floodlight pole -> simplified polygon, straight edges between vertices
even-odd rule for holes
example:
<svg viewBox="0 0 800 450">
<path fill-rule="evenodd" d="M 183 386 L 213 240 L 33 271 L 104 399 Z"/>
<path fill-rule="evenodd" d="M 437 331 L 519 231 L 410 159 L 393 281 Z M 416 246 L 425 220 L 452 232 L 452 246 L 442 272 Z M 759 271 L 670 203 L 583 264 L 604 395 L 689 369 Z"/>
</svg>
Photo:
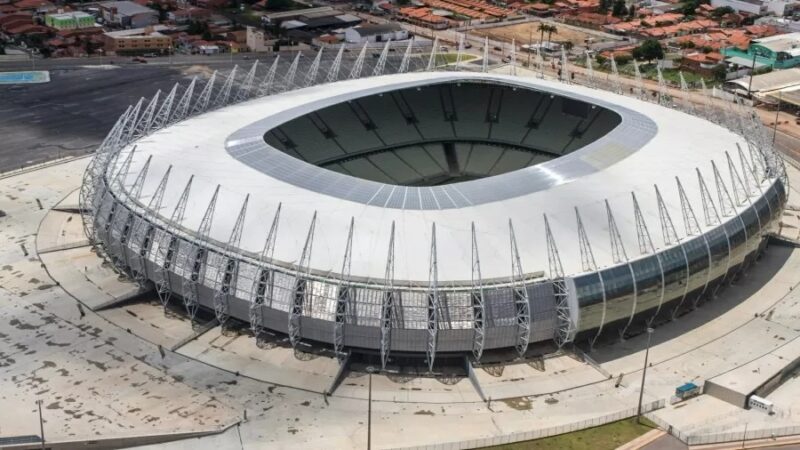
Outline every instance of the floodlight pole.
<svg viewBox="0 0 800 450">
<path fill-rule="evenodd" d="M 641 424 L 642 406 L 643 397 L 645 382 L 647 367 L 648 363 L 649 351 L 651 341 L 651 337 L 654 329 L 648 326 L 647 331 L 647 342 L 641 384 L 637 413 L 637 423 Z"/>
<path fill-rule="evenodd" d="M 42 407 L 42 401 L 41 399 L 37 400 L 37 401 L 39 416 L 40 431 L 41 439 L 41 449 L 45 449 L 45 440 L 43 424 Z"/>
<path fill-rule="evenodd" d="M 375 370 L 372 366 L 368 366 L 366 370 L 367 370 L 368 374 L 368 415 L 367 446 L 367 450 L 371 450 L 371 414 L 372 392 L 372 375 Z"/>
</svg>

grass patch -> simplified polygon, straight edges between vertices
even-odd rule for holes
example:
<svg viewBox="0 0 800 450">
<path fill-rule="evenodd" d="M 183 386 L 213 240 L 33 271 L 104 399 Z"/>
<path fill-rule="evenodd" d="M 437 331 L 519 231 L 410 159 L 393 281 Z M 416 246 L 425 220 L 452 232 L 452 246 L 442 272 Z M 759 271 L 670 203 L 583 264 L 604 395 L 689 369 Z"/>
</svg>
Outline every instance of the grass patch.
<svg viewBox="0 0 800 450">
<path fill-rule="evenodd" d="M 436 58 L 438 65 L 452 64 L 456 62 L 458 54 L 456 53 L 445 53 L 443 54 L 437 53 Z M 478 58 L 477 56 L 469 54 L 462 54 L 461 62 L 467 62 Z"/>
<path fill-rule="evenodd" d="M 486 449 L 499 450 L 549 450 L 553 449 L 566 450 L 612 450 L 658 427 L 644 417 L 639 425 L 634 417 L 600 426 L 560 435 L 531 441 L 527 441 L 490 447 Z"/>
<path fill-rule="evenodd" d="M 691 89 L 698 89 L 703 78 L 708 88 L 714 85 L 718 85 L 721 83 L 710 77 L 703 77 L 695 73 L 687 71 L 683 71 L 684 78 Z M 654 63 L 639 62 L 640 73 L 643 79 L 657 81 L 657 71 Z M 680 85 L 680 69 L 662 69 L 662 75 L 667 83 L 675 87 Z M 631 79 L 635 77 L 635 72 L 633 63 L 629 63 L 617 66 L 621 76 Z M 593 60 L 593 70 L 597 73 L 611 73 L 610 63 L 599 64 Z M 580 58 L 576 61 L 572 61 L 573 64 L 586 68 L 585 58 Z"/>
</svg>

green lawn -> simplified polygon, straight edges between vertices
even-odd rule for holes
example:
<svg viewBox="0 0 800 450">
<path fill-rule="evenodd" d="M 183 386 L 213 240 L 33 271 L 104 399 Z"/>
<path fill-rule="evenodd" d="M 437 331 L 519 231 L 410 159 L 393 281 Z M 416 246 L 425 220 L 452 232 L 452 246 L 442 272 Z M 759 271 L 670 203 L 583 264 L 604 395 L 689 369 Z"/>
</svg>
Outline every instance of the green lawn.
<svg viewBox="0 0 800 450">
<path fill-rule="evenodd" d="M 456 62 L 457 58 L 457 53 L 437 53 L 436 58 L 439 65 L 451 64 Z M 461 62 L 465 62 L 477 59 L 477 56 L 469 54 L 462 54 Z"/>
<path fill-rule="evenodd" d="M 491 447 L 486 449 L 499 450 L 549 450 L 553 449 L 564 450 L 612 450 L 648 432 L 657 426 L 643 417 L 641 425 L 637 423 L 635 418 L 632 418 L 588 429 L 541 439 Z"/>
</svg>

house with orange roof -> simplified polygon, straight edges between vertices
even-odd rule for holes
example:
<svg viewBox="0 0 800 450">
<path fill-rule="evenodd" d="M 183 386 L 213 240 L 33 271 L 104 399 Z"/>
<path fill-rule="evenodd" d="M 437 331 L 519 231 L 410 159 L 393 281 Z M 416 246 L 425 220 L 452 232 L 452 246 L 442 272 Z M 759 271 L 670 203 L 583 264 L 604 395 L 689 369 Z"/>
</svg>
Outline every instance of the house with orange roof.
<svg viewBox="0 0 800 450">
<path fill-rule="evenodd" d="M 699 74 L 705 77 L 709 77 L 713 76 L 716 67 L 723 63 L 724 57 L 720 53 L 712 52 L 708 53 L 694 52 L 684 56 L 681 61 L 680 69 Z"/>
<path fill-rule="evenodd" d="M 565 15 L 561 16 L 565 23 L 572 24 L 597 29 L 603 29 L 604 26 L 611 24 L 617 24 L 623 21 L 622 20 L 609 14 L 589 13 L 580 13 L 573 15 Z"/>
<path fill-rule="evenodd" d="M 12 4 L 18 11 L 25 12 L 37 13 L 42 14 L 53 11 L 57 11 L 57 7 L 51 2 L 47 0 L 20 0 Z"/>
</svg>

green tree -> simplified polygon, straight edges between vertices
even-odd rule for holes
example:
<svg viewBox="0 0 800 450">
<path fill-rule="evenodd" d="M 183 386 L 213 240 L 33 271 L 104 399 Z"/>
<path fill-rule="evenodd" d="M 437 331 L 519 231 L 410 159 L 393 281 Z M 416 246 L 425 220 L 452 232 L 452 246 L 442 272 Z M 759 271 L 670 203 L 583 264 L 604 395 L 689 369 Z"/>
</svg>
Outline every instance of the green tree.
<svg viewBox="0 0 800 450">
<path fill-rule="evenodd" d="M 635 4 L 631 4 L 631 5 L 628 9 L 628 15 L 631 19 L 635 18 L 636 14 L 636 8 Z"/>
<path fill-rule="evenodd" d="M 187 32 L 191 35 L 201 34 L 208 30 L 208 24 L 196 21 L 191 21 L 187 28 Z"/>
<path fill-rule="evenodd" d="M 615 0 L 613 4 L 612 11 L 612 16 L 617 17 L 621 17 L 627 15 L 628 12 L 624 0 Z"/>
<path fill-rule="evenodd" d="M 655 59 L 663 59 L 664 53 L 662 46 L 656 39 L 647 39 L 639 46 L 633 49 L 632 53 L 634 58 L 638 60 L 645 60 L 649 62 Z"/>
<path fill-rule="evenodd" d="M 618 54 L 620 55 L 615 55 L 615 61 L 619 67 L 629 63 L 630 62 L 632 58 L 630 55 L 626 54 Z"/>
<path fill-rule="evenodd" d="M 278 11 L 290 9 L 294 3 L 292 0 L 269 0 L 267 4 L 267 10 L 274 10 Z"/>
<path fill-rule="evenodd" d="M 611 7 L 612 1 L 613 0 L 600 0 L 599 3 L 598 7 L 598 11 L 602 13 L 606 13 L 609 9 Z"/>
<path fill-rule="evenodd" d="M 732 7 L 728 6 L 722 6 L 724 7 L 719 7 L 715 9 L 711 12 L 711 16 L 715 18 L 719 18 L 725 15 L 730 13 L 734 13 L 735 11 Z"/>
<path fill-rule="evenodd" d="M 712 71 L 713 76 L 716 81 L 722 82 L 726 81 L 727 72 L 726 68 L 724 64 L 717 64 Z"/>
</svg>

